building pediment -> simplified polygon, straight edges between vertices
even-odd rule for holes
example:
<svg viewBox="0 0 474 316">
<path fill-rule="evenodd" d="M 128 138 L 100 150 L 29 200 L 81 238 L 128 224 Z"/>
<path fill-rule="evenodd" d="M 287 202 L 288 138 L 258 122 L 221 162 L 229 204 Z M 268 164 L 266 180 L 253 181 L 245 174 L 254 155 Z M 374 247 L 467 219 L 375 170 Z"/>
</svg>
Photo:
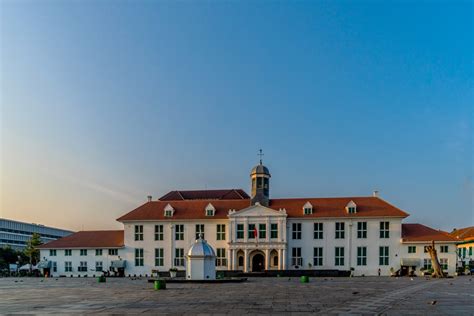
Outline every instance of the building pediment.
<svg viewBox="0 0 474 316">
<path fill-rule="evenodd" d="M 287 217 L 286 211 L 285 209 L 275 210 L 264 206 L 257 203 L 257 204 L 251 206 L 241 210 L 237 211 L 230 211 L 228 216 L 229 218 L 248 217 Z"/>
</svg>

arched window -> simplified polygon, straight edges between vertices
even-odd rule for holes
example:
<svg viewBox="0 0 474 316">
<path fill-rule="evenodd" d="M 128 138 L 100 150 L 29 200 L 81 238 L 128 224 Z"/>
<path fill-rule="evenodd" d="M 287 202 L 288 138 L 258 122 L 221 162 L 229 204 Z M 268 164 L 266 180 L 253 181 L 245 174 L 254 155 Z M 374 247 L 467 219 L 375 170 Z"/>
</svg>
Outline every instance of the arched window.
<svg viewBox="0 0 474 316">
<path fill-rule="evenodd" d="M 244 258 L 243 256 L 239 256 L 238 259 L 238 266 L 243 266 L 244 264 Z"/>
</svg>

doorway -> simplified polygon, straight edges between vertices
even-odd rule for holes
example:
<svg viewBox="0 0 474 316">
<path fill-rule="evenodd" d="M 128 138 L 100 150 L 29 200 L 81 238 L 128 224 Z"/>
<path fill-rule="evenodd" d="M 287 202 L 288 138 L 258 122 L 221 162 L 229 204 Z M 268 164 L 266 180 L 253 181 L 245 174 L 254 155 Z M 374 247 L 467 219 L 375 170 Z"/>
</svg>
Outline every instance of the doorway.
<svg viewBox="0 0 474 316">
<path fill-rule="evenodd" d="M 264 257 L 262 254 L 258 253 L 254 255 L 252 259 L 252 272 L 262 272 L 264 269 Z"/>
</svg>

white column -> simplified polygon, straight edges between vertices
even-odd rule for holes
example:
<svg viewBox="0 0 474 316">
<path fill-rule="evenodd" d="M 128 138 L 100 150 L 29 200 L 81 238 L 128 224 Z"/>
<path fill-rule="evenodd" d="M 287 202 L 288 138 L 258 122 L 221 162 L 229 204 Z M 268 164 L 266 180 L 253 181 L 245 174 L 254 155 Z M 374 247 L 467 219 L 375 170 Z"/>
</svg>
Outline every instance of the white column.
<svg viewBox="0 0 474 316">
<path fill-rule="evenodd" d="M 230 268 L 232 270 L 236 270 L 235 263 L 235 259 L 236 253 L 235 249 L 233 249 L 229 252 L 231 253 Z"/>
<path fill-rule="evenodd" d="M 249 259 L 249 251 L 250 250 L 246 249 L 244 251 L 244 273 L 249 272 L 249 261 L 248 263 Z"/>
<path fill-rule="evenodd" d="M 270 226 L 270 219 L 268 216 L 266 219 L 266 242 L 269 242 L 270 240 L 271 227 Z"/>
<path fill-rule="evenodd" d="M 269 270 L 270 268 L 269 264 L 270 262 L 270 251 L 269 249 L 265 249 L 265 270 Z"/>
<path fill-rule="evenodd" d="M 282 253 L 281 249 L 278 249 L 278 265 L 277 269 L 280 270 L 282 270 Z"/>
<path fill-rule="evenodd" d="M 227 252 L 227 270 L 234 270 L 234 268 L 232 266 L 234 262 L 233 263 L 234 257 L 234 250 L 230 249 L 228 249 Z"/>
<path fill-rule="evenodd" d="M 278 238 L 280 241 L 284 241 L 283 231 L 283 227 L 284 223 L 282 219 L 279 219 L 278 222 Z"/>
<path fill-rule="evenodd" d="M 232 218 L 229 222 L 227 236 L 226 240 L 229 242 L 233 242 L 235 239 L 233 234 L 234 228 L 234 221 Z"/>
<path fill-rule="evenodd" d="M 286 270 L 286 260 L 287 262 L 286 253 L 286 249 L 282 249 L 282 264 L 283 270 Z"/>
<path fill-rule="evenodd" d="M 175 233 L 175 226 L 174 224 L 170 224 L 170 229 L 171 233 L 170 244 L 169 263 L 169 268 L 174 267 L 174 264 L 173 259 L 175 254 L 174 253 Z"/>
<path fill-rule="evenodd" d="M 244 242 L 248 242 L 248 219 L 246 218 L 244 218 Z"/>
</svg>

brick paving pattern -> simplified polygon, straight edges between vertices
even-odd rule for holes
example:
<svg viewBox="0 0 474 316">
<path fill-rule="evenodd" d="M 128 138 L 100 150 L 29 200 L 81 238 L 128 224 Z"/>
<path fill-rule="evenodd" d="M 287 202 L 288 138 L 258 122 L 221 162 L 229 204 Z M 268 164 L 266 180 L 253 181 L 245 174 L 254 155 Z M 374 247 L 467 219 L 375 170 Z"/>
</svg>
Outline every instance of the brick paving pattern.
<svg viewBox="0 0 474 316">
<path fill-rule="evenodd" d="M 271 314 L 292 315 L 307 314 L 408 315 L 474 315 L 474 278 L 464 276 L 451 279 L 440 280 L 421 278 L 390 278 L 386 277 L 344 278 L 311 278 L 309 283 L 303 284 L 296 278 L 251 278 L 245 283 L 213 284 L 167 284 L 167 290 L 153 291 L 153 285 L 145 280 L 115 279 L 107 279 L 107 283 L 98 283 L 92 278 L 52 278 L 48 279 L 30 278 L 0 278 L 0 313 L 5 314 L 11 313 L 32 314 L 75 313 L 134 314 L 139 313 L 184 315 L 254 314 Z"/>
</svg>

